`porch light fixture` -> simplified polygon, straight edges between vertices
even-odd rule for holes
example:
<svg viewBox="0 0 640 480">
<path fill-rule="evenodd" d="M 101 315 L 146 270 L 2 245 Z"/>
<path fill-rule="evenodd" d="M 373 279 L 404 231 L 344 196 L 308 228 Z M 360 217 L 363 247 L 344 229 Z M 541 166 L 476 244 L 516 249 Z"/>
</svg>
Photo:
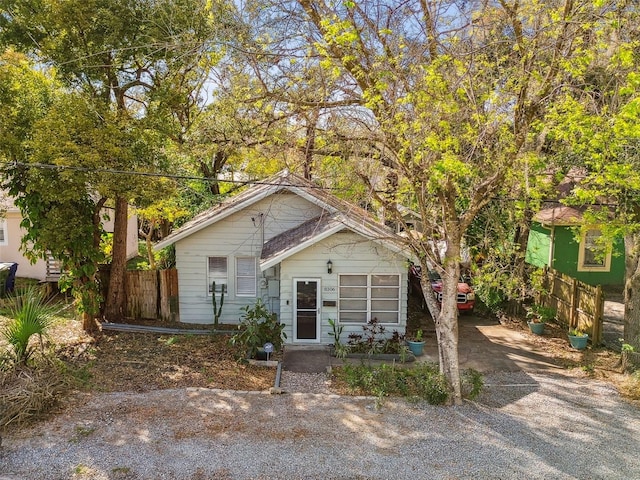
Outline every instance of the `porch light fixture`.
<svg viewBox="0 0 640 480">
<path fill-rule="evenodd" d="M 333 264 L 331 260 L 328 260 L 327 265 L 327 273 L 330 274 L 332 273 L 332 270 Z"/>
</svg>

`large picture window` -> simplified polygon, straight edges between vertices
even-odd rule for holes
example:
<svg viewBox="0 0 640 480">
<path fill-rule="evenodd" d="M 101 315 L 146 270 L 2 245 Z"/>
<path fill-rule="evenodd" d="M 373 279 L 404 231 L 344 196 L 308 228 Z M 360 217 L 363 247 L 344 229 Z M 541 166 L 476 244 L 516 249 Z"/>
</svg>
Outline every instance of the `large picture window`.
<svg viewBox="0 0 640 480">
<path fill-rule="evenodd" d="M 363 274 L 359 275 L 339 275 L 339 319 L 341 323 L 365 323 L 375 318 L 381 323 L 398 323 L 400 307 L 400 276 L 383 274 Z"/>
<path fill-rule="evenodd" d="M 227 257 L 208 257 L 208 273 L 207 271 L 208 291 L 210 295 L 212 292 L 214 281 L 216 294 L 222 292 L 223 287 L 226 293 L 227 292 L 228 278 L 227 261 Z"/>
<path fill-rule="evenodd" d="M 257 292 L 256 283 L 257 266 L 255 257 L 236 257 L 236 296 L 256 296 Z"/>
<path fill-rule="evenodd" d="M 611 245 L 604 243 L 601 239 L 601 232 L 596 229 L 591 229 L 584 232 L 581 239 L 578 263 L 578 271 L 601 271 L 606 272 L 610 271 L 611 253 Z"/>
</svg>

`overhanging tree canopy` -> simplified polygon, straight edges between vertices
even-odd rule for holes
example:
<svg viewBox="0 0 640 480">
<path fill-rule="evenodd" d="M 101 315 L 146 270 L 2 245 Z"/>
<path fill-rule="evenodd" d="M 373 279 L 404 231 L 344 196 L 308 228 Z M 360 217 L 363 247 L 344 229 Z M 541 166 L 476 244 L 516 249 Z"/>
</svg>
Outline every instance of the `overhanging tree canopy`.
<svg viewBox="0 0 640 480">
<path fill-rule="evenodd" d="M 457 283 L 465 233 L 478 213 L 491 198 L 501 193 L 540 149 L 545 115 L 567 81 L 575 85 L 578 69 L 586 69 L 601 47 L 591 40 L 606 30 L 621 29 L 634 8 L 624 1 L 576 2 L 569 0 L 542 2 L 497 1 L 493 2 L 422 1 L 394 2 L 331 2 L 300 0 L 268 3 L 267 18 L 278 18 L 263 36 L 276 59 L 264 79 L 264 89 L 276 92 L 287 82 L 285 65 L 304 61 L 321 68 L 333 89 L 326 97 L 340 103 L 317 102 L 325 119 L 331 117 L 336 136 L 360 147 L 349 151 L 348 160 L 359 162 L 358 172 L 388 216 L 402 223 L 397 204 L 412 206 L 421 216 L 425 227 L 424 235 L 407 235 L 407 243 L 424 268 L 436 268 L 444 279 L 442 308 L 437 304 L 427 280 L 422 287 L 436 324 L 441 368 L 454 389 L 454 399 L 461 400 L 457 345 Z M 286 36 L 279 30 L 278 25 L 288 25 Z M 270 84 L 275 72 L 283 74 Z M 256 2 L 265 8 L 268 2 Z"/>
<path fill-rule="evenodd" d="M 0 4 L 0 39 L 4 45 L 12 45 L 33 55 L 39 62 L 54 66 L 69 95 L 81 97 L 85 107 L 77 114 L 61 104 L 41 126 L 41 135 L 49 135 L 50 142 L 33 142 L 34 153 L 27 161 L 92 169 L 98 165 L 115 170 L 153 172 L 160 166 L 163 155 L 162 142 L 170 138 L 179 138 L 190 124 L 189 117 L 200 103 L 199 93 L 205 85 L 208 71 L 219 58 L 221 49 L 215 40 L 225 36 L 232 23 L 225 3 L 165 0 L 161 1 L 98 0 L 61 2 L 44 0 L 21 1 L 3 0 Z M 83 196 L 82 203 L 90 203 L 95 194 L 115 207 L 115 225 L 110 282 L 105 314 L 106 318 L 120 318 L 123 310 L 123 284 L 126 256 L 127 205 L 147 192 L 152 180 L 128 175 L 93 175 L 87 181 L 83 173 L 75 181 L 86 186 L 86 190 L 78 189 L 75 193 Z M 40 175 L 33 169 L 21 169 L 19 182 L 15 177 L 14 191 L 25 198 L 35 195 L 29 183 Z M 65 114 L 74 131 L 62 141 L 55 132 Z M 50 184 L 50 188 L 64 193 L 64 182 L 75 176 L 74 169 L 49 178 L 62 178 L 63 184 Z M 17 169 L 7 171 L 12 184 Z M 46 214 L 41 210 L 32 210 L 29 215 Z"/>
</svg>

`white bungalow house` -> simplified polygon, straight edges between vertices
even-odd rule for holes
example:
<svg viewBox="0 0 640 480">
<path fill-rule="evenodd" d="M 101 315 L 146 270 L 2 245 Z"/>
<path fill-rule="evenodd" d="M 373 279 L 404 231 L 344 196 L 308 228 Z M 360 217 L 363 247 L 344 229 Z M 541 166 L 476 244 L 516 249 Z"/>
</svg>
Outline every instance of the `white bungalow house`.
<svg viewBox="0 0 640 480">
<path fill-rule="evenodd" d="M 56 259 L 51 258 L 46 261 L 40 259 L 32 264 L 24 255 L 21 249 L 21 240 L 26 232 L 21 225 L 23 218 L 19 208 L 14 205 L 13 198 L 4 191 L 0 191 L 0 211 L 2 215 L 0 219 L 0 263 L 17 263 L 18 267 L 16 275 L 20 277 L 36 279 L 45 282 L 57 282 L 60 277 L 60 265 Z M 127 248 L 127 258 L 132 258 L 138 254 L 138 233 L 137 216 L 135 213 L 129 216 L 128 225 Z M 113 232 L 113 209 L 106 208 L 102 210 L 103 226 L 106 232 Z"/>
<path fill-rule="evenodd" d="M 339 199 L 301 177 L 284 171 L 200 214 L 157 244 L 156 250 L 174 244 L 178 274 L 180 321 L 190 323 L 213 323 L 211 284 L 215 281 L 217 291 L 221 285 L 227 286 L 220 323 L 238 324 L 242 313 L 241 308 L 261 299 L 285 326 L 287 342 L 299 344 L 333 343 L 329 318 L 344 326 L 345 337 L 351 332 L 361 332 L 364 324 L 375 317 L 390 333 L 395 330 L 404 334 L 407 318 L 407 253 L 403 251 L 403 240 L 394 231 L 375 221 L 363 210 Z"/>
</svg>

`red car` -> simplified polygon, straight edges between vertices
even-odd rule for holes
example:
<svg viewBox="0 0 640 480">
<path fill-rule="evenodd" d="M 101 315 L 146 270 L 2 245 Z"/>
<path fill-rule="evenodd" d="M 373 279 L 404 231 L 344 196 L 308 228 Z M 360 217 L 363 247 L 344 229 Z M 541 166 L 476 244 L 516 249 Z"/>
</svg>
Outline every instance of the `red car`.
<svg viewBox="0 0 640 480">
<path fill-rule="evenodd" d="M 461 278 L 458 284 L 457 304 L 458 310 L 471 313 L 475 305 L 475 294 L 470 284 L 470 280 L 466 278 Z M 420 282 L 422 272 L 420 266 L 412 265 L 409 271 L 411 289 L 412 293 L 417 294 L 419 293 L 422 299 L 422 290 Z M 438 302 L 442 301 L 442 280 L 436 271 L 429 271 L 429 276 L 433 290 L 435 291 Z"/>
</svg>

